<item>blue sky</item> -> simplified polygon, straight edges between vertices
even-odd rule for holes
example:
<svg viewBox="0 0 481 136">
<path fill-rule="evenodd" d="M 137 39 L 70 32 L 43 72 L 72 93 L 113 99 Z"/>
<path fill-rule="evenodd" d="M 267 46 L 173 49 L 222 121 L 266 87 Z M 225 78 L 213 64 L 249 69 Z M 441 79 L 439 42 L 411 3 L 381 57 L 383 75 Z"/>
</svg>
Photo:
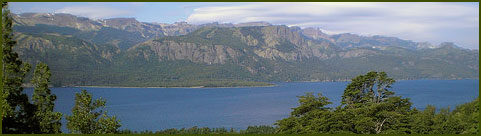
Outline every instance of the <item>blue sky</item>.
<svg viewBox="0 0 481 136">
<path fill-rule="evenodd" d="M 97 19 L 120 17 L 133 17 L 142 22 L 174 23 L 180 21 L 186 21 L 193 24 L 198 24 L 214 22 L 229 23 L 237 23 L 257 21 L 266 21 L 275 24 L 282 24 L 290 26 L 311 27 L 317 27 L 329 34 L 344 33 L 352 33 L 370 36 L 377 35 L 392 36 L 420 42 L 426 41 L 435 44 L 443 42 L 453 42 L 464 48 L 479 49 L 479 3 L 384 3 L 337 3 L 333 2 L 325 3 L 224 3 L 220 2 L 204 3 L 178 2 L 128 2 L 104 3 L 100 2 L 88 3 L 63 3 L 51 2 L 47 3 L 11 2 L 10 9 L 15 13 L 33 12 L 56 13 L 67 13 Z"/>
</svg>

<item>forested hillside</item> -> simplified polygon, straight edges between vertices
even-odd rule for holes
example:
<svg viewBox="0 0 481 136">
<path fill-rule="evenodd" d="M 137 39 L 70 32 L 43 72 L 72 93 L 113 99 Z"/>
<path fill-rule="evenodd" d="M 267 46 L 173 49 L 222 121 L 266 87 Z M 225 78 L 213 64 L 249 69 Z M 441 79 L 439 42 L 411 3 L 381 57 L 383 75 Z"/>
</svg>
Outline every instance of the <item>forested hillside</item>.
<svg viewBox="0 0 481 136">
<path fill-rule="evenodd" d="M 363 36 L 352 34 L 327 35 L 318 29 L 293 27 L 281 25 L 272 25 L 265 22 L 258 22 L 239 24 L 223 24 L 215 23 L 200 25 L 193 25 L 183 22 L 172 24 L 146 23 L 130 18 L 118 18 L 102 20 L 95 20 L 64 14 L 25 13 L 14 16 L 14 33 L 19 45 L 15 49 L 25 61 L 34 64 L 39 61 L 48 63 L 52 71 L 52 84 L 56 86 L 77 86 L 81 85 L 112 86 L 233 86 L 269 85 L 261 82 L 278 81 L 331 81 L 346 80 L 371 70 L 386 71 L 397 79 L 446 79 L 479 78 L 479 50 L 462 49 L 451 43 L 436 45 L 405 40 L 393 37 L 375 36 Z"/>
</svg>

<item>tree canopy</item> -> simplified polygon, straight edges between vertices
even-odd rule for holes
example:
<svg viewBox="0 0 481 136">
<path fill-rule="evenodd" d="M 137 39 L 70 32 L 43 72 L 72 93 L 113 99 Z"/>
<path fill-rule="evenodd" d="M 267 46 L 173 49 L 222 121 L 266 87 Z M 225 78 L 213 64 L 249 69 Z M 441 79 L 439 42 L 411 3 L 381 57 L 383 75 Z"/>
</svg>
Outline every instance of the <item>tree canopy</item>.
<svg viewBox="0 0 481 136">
<path fill-rule="evenodd" d="M 408 98 L 403 98 L 399 96 L 394 96 L 394 92 L 390 90 L 392 84 L 396 82 L 384 72 L 377 72 L 371 71 L 364 75 L 361 75 L 353 79 L 347 86 L 342 97 L 341 105 L 333 109 L 326 106 L 332 103 L 328 99 L 320 94 L 316 97 L 310 93 L 299 97 L 300 106 L 293 108 L 290 117 L 277 121 L 276 124 L 278 126 L 277 133 L 296 134 L 338 134 L 342 133 L 365 134 L 474 134 L 478 133 L 479 98 L 470 103 L 467 103 L 459 106 L 454 110 L 442 109 L 437 113 L 434 106 L 427 106 L 423 112 L 411 107 L 412 104 Z"/>
<path fill-rule="evenodd" d="M 12 50 L 15 45 L 17 41 L 13 40 L 13 36 L 12 25 L 13 25 L 12 18 L 10 12 L 8 8 L 8 3 L 4 2 L 2 4 L 2 44 L 1 44 L 3 56 L 2 57 L 2 83 L 3 87 L 2 94 L 2 133 L 36 133 L 38 129 L 38 122 L 36 122 L 33 116 L 35 110 L 35 106 L 29 102 L 28 96 L 23 92 L 22 84 L 24 79 L 26 75 L 30 69 L 30 65 L 21 61 L 18 54 Z"/>
<path fill-rule="evenodd" d="M 117 133 L 120 126 L 119 120 L 117 120 L 115 116 L 111 117 L 108 117 L 106 111 L 98 110 L 98 108 L 104 108 L 107 101 L 103 99 L 99 99 L 92 101 L 92 95 L 85 90 L 83 90 L 75 95 L 75 104 L 72 110 L 72 116 L 66 116 L 67 121 L 67 127 L 72 133 L 85 134 L 108 134 Z"/>
<path fill-rule="evenodd" d="M 59 112 L 54 112 L 54 106 L 55 106 L 54 102 L 56 99 L 56 95 L 52 94 L 50 89 L 48 87 L 50 80 L 51 73 L 48 66 L 44 63 L 40 63 L 36 65 L 33 77 L 31 82 L 34 86 L 34 91 L 32 99 L 33 103 L 36 107 L 35 116 L 34 114 L 35 119 L 39 122 L 40 130 L 41 133 L 61 133 L 60 129 L 61 125 L 60 121 L 63 115 Z"/>
</svg>

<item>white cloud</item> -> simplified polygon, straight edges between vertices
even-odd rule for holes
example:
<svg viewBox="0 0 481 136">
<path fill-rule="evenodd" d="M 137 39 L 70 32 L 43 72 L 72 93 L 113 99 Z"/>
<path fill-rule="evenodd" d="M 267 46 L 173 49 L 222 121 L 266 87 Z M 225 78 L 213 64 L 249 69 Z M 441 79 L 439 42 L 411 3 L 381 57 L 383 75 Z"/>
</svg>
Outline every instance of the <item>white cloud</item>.
<svg viewBox="0 0 481 136">
<path fill-rule="evenodd" d="M 330 32 L 348 32 L 367 35 L 379 35 L 394 36 L 406 39 L 418 41 L 428 41 L 433 43 L 437 43 L 445 41 L 453 41 L 467 48 L 478 48 L 479 43 L 479 5 L 472 3 L 338 3 L 331 2 L 327 3 L 250 3 L 234 6 L 214 6 L 202 7 L 194 9 L 192 14 L 187 18 L 187 22 L 197 24 L 213 22 L 226 22 L 237 23 L 257 21 L 267 21 L 276 24 L 285 24 L 290 26 L 313 27 L 318 27 Z M 473 39 L 460 41 L 459 39 L 468 39 Z M 450 34 L 457 30 L 456 34 Z"/>
<path fill-rule="evenodd" d="M 55 11 L 57 13 L 67 13 L 75 15 L 82 16 L 95 19 L 108 18 L 114 17 L 117 16 L 123 16 L 132 14 L 133 13 L 128 10 L 122 9 L 123 10 L 117 9 L 116 9 L 104 6 L 94 5 L 84 5 L 80 6 L 68 6 Z"/>
</svg>

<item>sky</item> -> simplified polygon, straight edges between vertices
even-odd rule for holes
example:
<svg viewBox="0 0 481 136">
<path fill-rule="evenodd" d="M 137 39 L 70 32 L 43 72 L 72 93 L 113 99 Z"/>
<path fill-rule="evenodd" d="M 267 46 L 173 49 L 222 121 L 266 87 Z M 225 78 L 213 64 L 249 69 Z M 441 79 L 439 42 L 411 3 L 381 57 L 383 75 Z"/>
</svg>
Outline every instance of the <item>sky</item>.
<svg viewBox="0 0 481 136">
<path fill-rule="evenodd" d="M 76 2 L 72 3 L 44 2 L 39 3 L 29 2 L 12 2 L 9 7 L 13 13 L 39 12 L 46 13 L 65 13 L 97 19 L 121 17 L 133 17 L 142 22 L 172 23 L 183 21 L 193 24 L 199 24 L 215 22 L 224 23 L 237 23 L 263 21 L 290 26 L 298 26 L 302 28 L 311 27 L 316 27 L 329 34 L 352 33 L 368 36 L 379 35 L 397 37 L 402 39 L 420 42 L 429 42 L 433 44 L 438 44 L 442 42 L 452 42 L 461 47 L 472 49 L 479 49 L 479 3 L 475 2 L 467 3 L 456 3 L 452 2 L 446 3 L 396 3 L 392 2 L 378 3 L 347 3 L 325 2 L 307 3 L 303 2 L 293 3 L 276 3 L 272 2 L 260 3 L 253 3 L 195 2 L 116 2 L 112 3 L 98 2 Z"/>
</svg>

